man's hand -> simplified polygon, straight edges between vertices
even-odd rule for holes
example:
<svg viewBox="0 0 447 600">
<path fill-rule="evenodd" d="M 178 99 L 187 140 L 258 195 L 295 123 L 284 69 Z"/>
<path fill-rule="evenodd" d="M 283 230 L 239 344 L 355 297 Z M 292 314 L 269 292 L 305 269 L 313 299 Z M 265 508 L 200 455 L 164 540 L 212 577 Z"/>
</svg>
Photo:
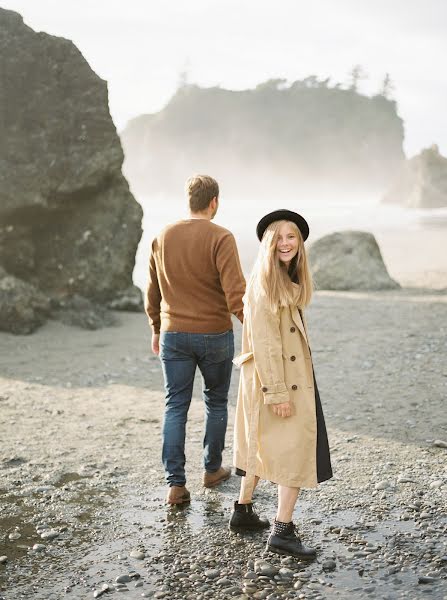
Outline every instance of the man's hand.
<svg viewBox="0 0 447 600">
<path fill-rule="evenodd" d="M 283 417 L 283 418 L 290 417 L 292 412 L 291 410 L 291 406 L 290 402 L 284 402 L 286 403 L 277 404 L 273 404 L 271 405 L 274 413 L 278 416 Z"/>
<path fill-rule="evenodd" d="M 153 353 L 158 356 L 159 354 L 159 341 L 160 335 L 158 334 L 152 334 L 152 345 L 151 343 L 152 351 Z"/>
</svg>

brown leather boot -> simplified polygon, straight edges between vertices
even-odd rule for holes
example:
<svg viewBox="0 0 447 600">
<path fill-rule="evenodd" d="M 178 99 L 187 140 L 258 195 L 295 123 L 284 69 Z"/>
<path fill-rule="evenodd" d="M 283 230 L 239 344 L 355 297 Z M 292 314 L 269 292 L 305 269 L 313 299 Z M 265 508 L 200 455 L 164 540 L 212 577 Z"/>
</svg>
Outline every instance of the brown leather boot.
<svg viewBox="0 0 447 600">
<path fill-rule="evenodd" d="M 231 474 L 231 468 L 224 467 L 220 467 L 217 471 L 212 473 L 205 471 L 203 477 L 203 486 L 207 488 L 212 488 L 218 485 L 222 482 L 230 478 Z"/>
<path fill-rule="evenodd" d="M 185 503 L 190 501 L 190 494 L 185 486 L 171 486 L 169 489 L 166 500 L 167 503 L 172 505 L 181 504 Z"/>
</svg>

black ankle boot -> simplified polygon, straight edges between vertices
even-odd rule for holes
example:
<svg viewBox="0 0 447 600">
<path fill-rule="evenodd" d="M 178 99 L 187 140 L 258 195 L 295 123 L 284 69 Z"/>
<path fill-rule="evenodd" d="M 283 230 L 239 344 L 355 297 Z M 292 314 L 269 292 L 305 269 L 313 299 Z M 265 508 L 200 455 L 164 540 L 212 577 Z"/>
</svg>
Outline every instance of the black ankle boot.
<svg viewBox="0 0 447 600">
<path fill-rule="evenodd" d="M 295 532 L 295 528 L 292 522 L 283 527 L 281 532 L 277 531 L 275 533 L 275 526 L 269 537 L 267 543 L 267 550 L 279 554 L 292 556 L 304 560 L 314 560 L 316 557 L 316 549 L 305 547 Z"/>
<path fill-rule="evenodd" d="M 234 509 L 232 512 L 229 524 L 230 529 L 236 531 L 253 531 L 267 528 L 270 524 L 266 518 L 259 517 L 253 510 L 253 503 L 245 504 L 240 504 L 236 501 L 234 504 Z"/>
</svg>

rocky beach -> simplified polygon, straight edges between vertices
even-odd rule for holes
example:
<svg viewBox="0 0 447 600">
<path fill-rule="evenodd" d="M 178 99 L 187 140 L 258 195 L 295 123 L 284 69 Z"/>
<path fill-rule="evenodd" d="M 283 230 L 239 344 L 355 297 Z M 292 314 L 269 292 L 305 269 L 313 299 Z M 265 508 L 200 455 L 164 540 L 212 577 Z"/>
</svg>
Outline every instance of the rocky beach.
<svg viewBox="0 0 447 600">
<path fill-rule="evenodd" d="M 168 508 L 164 502 L 166 490 L 159 457 L 164 396 L 159 360 L 151 354 L 146 318 L 142 313 L 115 313 L 116 325 L 91 332 L 51 320 L 30 337 L 0 333 L 0 476 L 0 596 L 3 600 L 34 599 L 41 600 L 86 599 L 123 593 L 126 598 L 206 599 L 247 598 L 343 598 L 447 598 L 447 551 L 446 547 L 447 435 L 445 396 L 447 387 L 446 352 L 447 298 L 444 294 L 416 288 L 375 292 L 318 292 L 308 314 L 314 361 L 328 427 L 335 478 L 313 490 L 302 490 L 294 519 L 305 542 L 318 548 L 318 560 L 308 564 L 264 552 L 267 532 L 242 536 L 228 531 L 228 518 L 239 488 L 236 475 L 214 491 L 201 487 L 202 404 L 198 379 L 187 430 L 187 475 L 193 501 L 186 508 Z M 276 486 L 262 481 L 256 498 L 258 511 L 274 519 Z M 232 424 L 239 372 L 234 371 L 225 463 L 231 464 Z M 239 345 L 240 325 L 234 325 Z"/>
<path fill-rule="evenodd" d="M 203 600 L 250 599 L 447 599 L 446 497 L 447 458 L 447 275 L 445 251 L 447 160 L 435 145 L 408 161 L 403 151 L 404 123 L 385 89 L 372 97 L 313 76 L 287 84 L 277 78 L 240 92 L 182 84 L 164 110 L 134 119 L 120 138 L 110 114 L 108 87 L 71 40 L 30 28 L 18 13 L 0 8 L 0 365 L 0 600 L 85 600 L 122 594 L 129 599 Z M 229 532 L 228 520 L 240 483 L 234 475 L 216 490 L 202 488 L 203 404 L 198 376 L 187 429 L 187 474 L 192 503 L 183 507 L 168 507 L 160 456 L 164 398 L 162 374 L 158 358 L 150 353 L 150 334 L 140 295 L 147 279 L 147 255 L 153 235 L 170 220 L 181 218 L 179 205 L 185 176 L 204 169 L 223 182 L 221 224 L 233 230 L 247 274 L 257 249 L 255 211 L 271 211 L 278 199 L 305 214 L 311 224 L 312 266 L 319 288 L 308 314 L 313 359 L 328 428 L 334 477 L 314 490 L 301 490 L 294 521 L 305 544 L 317 547 L 317 559 L 309 564 L 265 552 L 267 532 L 245 535 Z M 256 493 L 256 510 L 274 520 L 276 485 L 262 481 Z M 235 369 L 230 392 L 230 414 L 225 462 L 232 463 L 232 430 L 239 374 Z M 364 187 L 389 194 L 369 203 L 357 191 Z M 241 325 L 235 322 L 236 352 L 240 349 Z M 337 199 L 332 175 L 341 174 Z"/>
</svg>

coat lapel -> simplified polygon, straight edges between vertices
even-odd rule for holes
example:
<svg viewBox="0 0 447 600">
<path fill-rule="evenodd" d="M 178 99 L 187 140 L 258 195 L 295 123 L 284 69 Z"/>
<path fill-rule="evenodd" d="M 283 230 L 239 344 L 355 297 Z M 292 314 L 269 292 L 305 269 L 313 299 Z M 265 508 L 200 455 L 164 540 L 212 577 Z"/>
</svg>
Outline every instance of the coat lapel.
<svg viewBox="0 0 447 600">
<path fill-rule="evenodd" d="M 292 306 L 290 307 L 291 315 L 292 319 L 297 326 L 303 336 L 303 337 L 307 344 L 308 344 L 307 332 L 306 331 L 305 326 L 301 318 L 298 308 L 296 306 Z"/>
</svg>

